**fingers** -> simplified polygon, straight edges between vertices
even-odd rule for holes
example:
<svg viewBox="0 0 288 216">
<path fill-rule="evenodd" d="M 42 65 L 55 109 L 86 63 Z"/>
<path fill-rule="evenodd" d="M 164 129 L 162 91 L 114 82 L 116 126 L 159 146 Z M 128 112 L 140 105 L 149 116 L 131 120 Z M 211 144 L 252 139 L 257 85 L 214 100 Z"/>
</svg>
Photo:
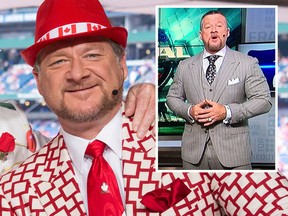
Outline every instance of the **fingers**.
<svg viewBox="0 0 288 216">
<path fill-rule="evenodd" d="M 126 97 L 125 110 L 125 115 L 128 117 L 133 116 L 133 115 L 135 112 L 136 106 L 137 94 L 137 90 L 138 90 L 140 86 L 139 85 L 135 85 L 130 88 Z"/>
<path fill-rule="evenodd" d="M 194 120 L 200 122 L 198 123 L 202 123 L 205 127 L 213 124 L 218 121 L 220 121 L 226 118 L 226 111 L 225 106 L 216 102 L 209 100 L 206 99 L 202 101 L 194 106 L 193 107 L 192 114 L 191 114 Z"/>
<path fill-rule="evenodd" d="M 212 106 L 216 104 L 216 103 L 207 99 L 204 100 L 207 105 Z"/>
<path fill-rule="evenodd" d="M 217 111 L 217 103 L 211 101 L 204 99 L 206 100 L 204 100 L 198 104 L 194 111 L 195 119 L 196 120 L 200 123 L 203 123 L 204 126 L 208 126 L 216 122 L 216 114 L 215 114 Z"/>
<path fill-rule="evenodd" d="M 155 96 L 154 87 L 152 92 L 149 91 L 139 95 L 137 98 L 139 102 L 137 102 L 136 109 L 133 120 L 132 125 L 134 131 L 137 131 L 137 135 L 140 139 L 144 137 L 150 126 L 155 120 L 156 111 L 155 108 Z M 153 93 L 152 95 L 150 94 Z"/>
<path fill-rule="evenodd" d="M 205 127 L 209 126 L 216 122 L 216 120 L 210 117 L 211 118 L 207 118 L 205 123 L 204 124 Z"/>
<path fill-rule="evenodd" d="M 203 109 L 205 108 L 205 101 L 203 101 L 193 106 L 190 111 L 190 115 L 194 118 L 192 119 L 199 120 L 197 119 L 202 117 L 200 116 L 207 113 L 207 110 Z"/>
<path fill-rule="evenodd" d="M 205 119 L 206 119 L 211 116 L 209 116 L 210 110 L 201 108 L 196 106 L 194 106 L 193 109 L 192 114 L 193 112 L 192 116 L 194 119 L 195 120 L 200 121 L 198 120 Z"/>
<path fill-rule="evenodd" d="M 142 139 L 146 134 L 149 128 L 155 121 L 155 108 L 154 106 L 153 110 L 146 110 L 146 112 L 139 125 L 138 124 L 137 126 L 138 122 L 136 122 L 137 132 L 137 137 L 140 139 Z M 155 127 L 154 125 L 153 129 L 154 137 L 155 135 Z M 135 117 L 134 116 L 133 122 L 135 121 Z M 135 129 L 134 131 L 136 131 Z M 132 124 L 133 126 L 133 123 Z"/>
<path fill-rule="evenodd" d="M 206 107 L 208 103 L 207 104 L 206 100 L 201 101 L 198 105 L 197 103 L 197 105 L 202 108 L 205 108 Z"/>
<path fill-rule="evenodd" d="M 204 117 L 198 119 L 198 122 L 206 124 L 207 123 L 209 123 L 217 121 L 216 117 L 210 116 L 207 115 L 204 119 Z"/>
<path fill-rule="evenodd" d="M 155 109 L 155 85 L 146 83 L 147 84 L 140 84 L 134 87 L 134 89 L 131 89 L 132 92 L 129 97 L 129 91 L 127 96 L 126 103 L 127 109 L 125 109 L 126 115 L 130 116 L 134 115 L 132 125 L 133 130 L 138 133 L 137 134 L 138 138 L 143 138 L 147 132 L 152 123 L 155 121 L 156 110 Z M 128 105 L 127 107 L 127 101 L 129 98 Z M 154 130 L 154 135 L 155 133 L 155 128 Z"/>
</svg>

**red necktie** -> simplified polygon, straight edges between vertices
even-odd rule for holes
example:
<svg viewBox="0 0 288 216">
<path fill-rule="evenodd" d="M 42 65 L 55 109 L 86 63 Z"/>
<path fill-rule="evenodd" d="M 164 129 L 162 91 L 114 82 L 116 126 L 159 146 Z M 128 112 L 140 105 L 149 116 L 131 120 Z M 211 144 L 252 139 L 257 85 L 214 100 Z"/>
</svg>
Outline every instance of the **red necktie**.
<svg viewBox="0 0 288 216">
<path fill-rule="evenodd" d="M 94 158 L 93 163 L 88 174 L 87 187 L 88 202 L 89 216 L 120 216 L 123 214 L 124 210 L 117 182 L 115 175 L 113 171 L 107 162 L 102 155 L 106 144 L 98 140 L 96 140 L 91 143 L 88 146 L 85 153 L 90 156 Z"/>
</svg>

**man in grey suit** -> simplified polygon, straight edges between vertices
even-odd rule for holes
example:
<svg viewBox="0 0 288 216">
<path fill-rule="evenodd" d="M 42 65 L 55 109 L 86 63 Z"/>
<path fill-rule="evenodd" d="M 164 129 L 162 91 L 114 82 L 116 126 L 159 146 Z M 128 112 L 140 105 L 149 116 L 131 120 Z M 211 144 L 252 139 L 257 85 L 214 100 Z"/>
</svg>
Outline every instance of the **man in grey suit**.
<svg viewBox="0 0 288 216">
<path fill-rule="evenodd" d="M 230 32 L 227 23 L 226 17 L 219 11 L 210 11 L 203 15 L 201 22 L 200 36 L 204 44 L 205 50 L 199 54 L 182 61 L 179 63 L 174 80 L 169 90 L 167 97 L 167 104 L 172 111 L 186 120 L 185 128 L 183 133 L 181 149 L 184 169 L 210 170 L 221 169 L 232 170 L 230 169 L 248 170 L 252 169 L 251 164 L 251 150 L 249 136 L 248 119 L 255 116 L 268 112 L 272 107 L 269 88 L 266 79 L 261 70 L 256 59 L 230 49 L 225 45 Z"/>
</svg>

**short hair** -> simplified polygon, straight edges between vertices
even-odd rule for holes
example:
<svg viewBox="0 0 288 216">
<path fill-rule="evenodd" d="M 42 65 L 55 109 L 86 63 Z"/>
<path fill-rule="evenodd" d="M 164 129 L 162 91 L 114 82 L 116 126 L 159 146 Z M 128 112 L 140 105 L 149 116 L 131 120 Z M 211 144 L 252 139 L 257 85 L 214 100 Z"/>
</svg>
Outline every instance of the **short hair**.
<svg viewBox="0 0 288 216">
<path fill-rule="evenodd" d="M 226 16 L 220 11 L 218 10 L 213 10 L 206 12 L 202 17 L 200 23 L 200 31 L 202 29 L 203 21 L 204 18 L 209 15 L 219 14 L 223 16 L 226 20 L 226 24 L 227 22 Z"/>
</svg>

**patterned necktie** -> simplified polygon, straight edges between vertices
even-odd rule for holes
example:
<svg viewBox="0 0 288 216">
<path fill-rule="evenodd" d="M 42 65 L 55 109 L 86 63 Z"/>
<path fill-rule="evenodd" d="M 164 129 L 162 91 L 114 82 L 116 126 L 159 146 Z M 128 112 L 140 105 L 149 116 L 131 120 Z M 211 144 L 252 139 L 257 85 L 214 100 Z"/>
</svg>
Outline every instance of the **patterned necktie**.
<svg viewBox="0 0 288 216">
<path fill-rule="evenodd" d="M 93 158 L 93 163 L 91 167 L 88 175 L 87 186 L 88 206 L 89 212 L 89 216 L 120 216 L 124 213 L 124 208 L 122 202 L 120 193 L 115 175 L 112 169 L 102 155 L 106 144 L 98 140 L 96 140 L 91 143 L 88 146 L 85 153 Z"/>
<path fill-rule="evenodd" d="M 206 58 L 209 60 L 209 65 L 206 71 L 206 78 L 209 84 L 211 85 L 215 78 L 216 74 L 216 70 L 215 61 L 221 56 L 217 55 L 211 55 Z"/>
</svg>

